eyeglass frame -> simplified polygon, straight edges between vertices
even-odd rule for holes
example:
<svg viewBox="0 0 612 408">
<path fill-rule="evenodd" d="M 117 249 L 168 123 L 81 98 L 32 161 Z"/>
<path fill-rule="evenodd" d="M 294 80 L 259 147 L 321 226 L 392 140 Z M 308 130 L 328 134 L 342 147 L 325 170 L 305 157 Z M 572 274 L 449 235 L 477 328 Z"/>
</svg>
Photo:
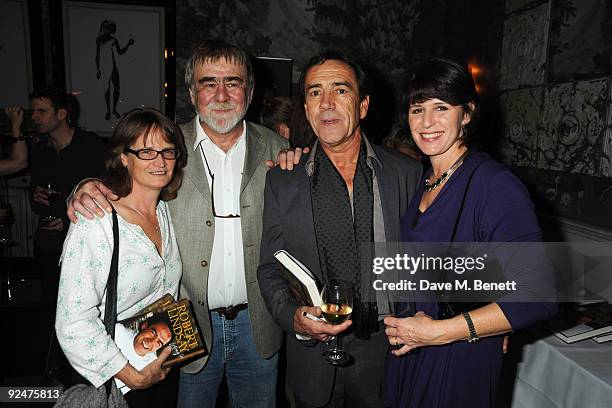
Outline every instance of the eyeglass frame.
<svg viewBox="0 0 612 408">
<path fill-rule="evenodd" d="M 213 217 L 218 218 L 228 219 L 237 218 L 241 218 L 240 214 L 219 215 L 216 213 L 214 199 L 214 182 L 215 178 L 209 166 L 206 156 L 202 147 L 201 146 L 202 155 L 204 159 L 211 181 L 210 189 L 211 195 L 211 205 L 212 209 Z"/>
<path fill-rule="evenodd" d="M 170 148 L 159 150 L 154 149 L 150 148 L 145 148 L 136 150 L 126 147 L 124 151 L 135 155 L 138 159 L 147 161 L 154 160 L 161 154 L 165 160 L 177 160 L 180 156 L 180 150 L 176 148 Z M 152 151 L 156 152 L 155 157 L 151 158 L 142 158 L 139 153 L 143 151 Z M 172 158 L 168 158 L 164 156 L 164 152 L 169 151 L 176 151 L 176 156 Z"/>
</svg>

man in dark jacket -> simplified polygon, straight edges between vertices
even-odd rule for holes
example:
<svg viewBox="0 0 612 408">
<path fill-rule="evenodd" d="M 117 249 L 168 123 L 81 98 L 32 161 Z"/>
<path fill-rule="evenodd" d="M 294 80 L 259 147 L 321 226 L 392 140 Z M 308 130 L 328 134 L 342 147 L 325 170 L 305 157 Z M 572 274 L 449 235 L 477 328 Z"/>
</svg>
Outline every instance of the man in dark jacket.
<svg viewBox="0 0 612 408">
<path fill-rule="evenodd" d="M 359 248 L 373 242 L 400 241 L 400 219 L 411 198 L 422 171 L 420 165 L 415 161 L 369 143 L 362 131 L 360 121 L 366 117 L 370 100 L 364 72 L 358 65 L 337 52 L 327 51 L 312 58 L 302 71 L 299 88 L 304 92 L 306 116 L 318 139 L 309 155 L 305 155 L 293 171 L 286 171 L 276 168 L 268 172 L 265 193 L 261 260 L 258 275 L 261 291 L 274 318 L 285 331 L 287 340 L 287 377 L 298 407 L 381 407 L 383 366 L 388 343 L 381 320 L 392 312 L 391 300 L 383 294 L 372 294 L 361 272 Z M 340 279 L 351 283 L 355 297 L 352 320 L 336 325 L 310 319 L 308 315 L 321 316 L 321 308 L 297 304 L 280 272 L 274 253 L 283 248 L 308 267 L 322 283 Z M 353 357 L 353 363 L 345 366 L 331 366 L 321 355 L 330 347 L 324 343 L 335 335 L 343 336 L 343 348 Z"/>
<path fill-rule="evenodd" d="M 33 145 L 31 153 L 30 164 L 32 172 L 30 186 L 30 201 L 33 212 L 39 215 L 39 223 L 34 239 L 34 253 L 42 278 L 45 308 L 49 315 L 49 330 L 51 330 L 55 309 L 60 272 L 59 263 L 63 242 L 69 225 L 67 216 L 65 199 L 80 180 L 89 177 L 100 177 L 104 170 L 104 144 L 97 135 L 77 127 L 78 113 L 78 104 L 74 96 L 56 88 L 47 88 L 33 92 L 30 96 L 32 119 L 42 136 L 41 140 Z"/>
</svg>

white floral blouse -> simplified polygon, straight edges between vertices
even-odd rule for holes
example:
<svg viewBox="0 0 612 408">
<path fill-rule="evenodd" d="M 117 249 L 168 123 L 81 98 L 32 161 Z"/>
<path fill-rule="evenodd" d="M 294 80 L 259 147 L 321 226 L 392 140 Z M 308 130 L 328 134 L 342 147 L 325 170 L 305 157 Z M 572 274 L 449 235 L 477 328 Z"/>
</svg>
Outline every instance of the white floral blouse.
<svg viewBox="0 0 612 408">
<path fill-rule="evenodd" d="M 106 331 L 103 322 L 106 284 L 109 272 L 113 248 L 112 215 L 107 214 L 102 218 L 91 220 L 80 217 L 77 224 L 71 224 L 63 247 L 55 328 L 59 342 L 71 365 L 97 388 L 122 369 L 128 361 Z M 177 298 L 182 269 L 179 252 L 167 205 L 161 200 L 156 209 L 162 237 L 162 257 L 158 253 L 154 244 L 139 226 L 128 222 L 118 215 L 119 237 L 119 253 L 117 303 L 118 320 L 130 317 L 168 292 Z"/>
</svg>

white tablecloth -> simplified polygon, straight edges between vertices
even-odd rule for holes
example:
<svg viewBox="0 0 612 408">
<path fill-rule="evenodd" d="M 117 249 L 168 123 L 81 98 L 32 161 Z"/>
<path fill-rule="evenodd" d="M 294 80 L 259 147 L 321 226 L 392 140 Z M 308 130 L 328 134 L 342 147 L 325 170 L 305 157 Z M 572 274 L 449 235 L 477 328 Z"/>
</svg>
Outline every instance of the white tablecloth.
<svg viewBox="0 0 612 408">
<path fill-rule="evenodd" d="M 512 408 L 558 408 L 562 407 L 573 408 L 612 408 L 612 342 L 598 344 L 590 339 L 571 344 L 567 344 L 553 336 L 548 336 L 524 347 L 522 361 L 518 366 L 513 395 Z"/>
</svg>

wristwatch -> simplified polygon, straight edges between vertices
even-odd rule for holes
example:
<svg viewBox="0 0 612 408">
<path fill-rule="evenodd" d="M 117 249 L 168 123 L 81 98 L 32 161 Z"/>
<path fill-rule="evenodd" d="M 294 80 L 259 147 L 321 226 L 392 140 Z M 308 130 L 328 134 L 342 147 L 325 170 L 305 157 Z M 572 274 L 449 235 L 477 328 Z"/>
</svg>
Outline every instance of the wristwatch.
<svg viewBox="0 0 612 408">
<path fill-rule="evenodd" d="M 480 340 L 479 336 L 477 334 L 472 320 L 468 312 L 464 311 L 463 310 L 462 315 L 466 321 L 468 327 L 469 333 L 468 342 L 473 343 L 474 343 Z"/>
</svg>

